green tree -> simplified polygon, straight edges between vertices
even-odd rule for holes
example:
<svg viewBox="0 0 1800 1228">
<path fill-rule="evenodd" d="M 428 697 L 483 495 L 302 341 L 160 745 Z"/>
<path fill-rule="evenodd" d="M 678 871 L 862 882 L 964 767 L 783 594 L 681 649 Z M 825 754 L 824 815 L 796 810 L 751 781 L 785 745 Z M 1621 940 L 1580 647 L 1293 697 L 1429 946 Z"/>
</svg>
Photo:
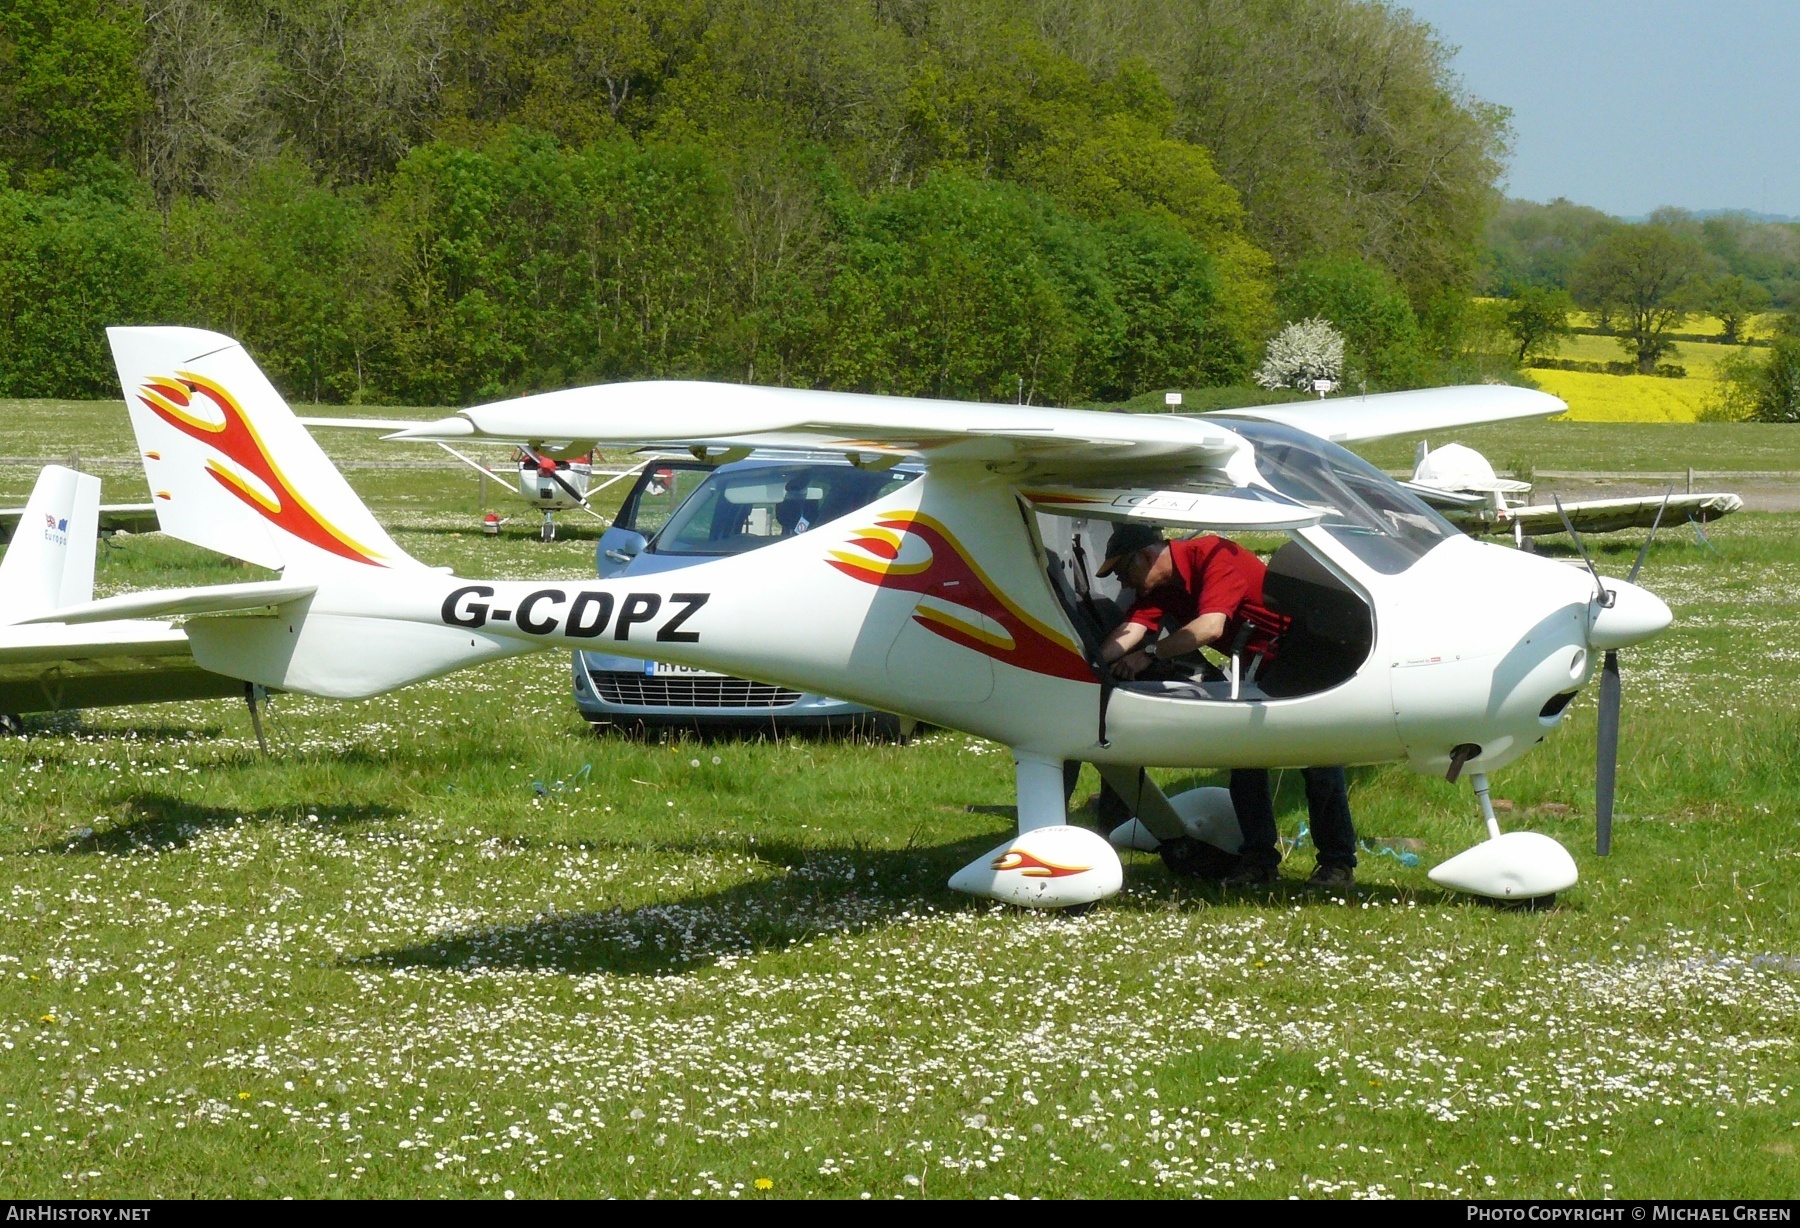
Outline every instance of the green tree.
<svg viewBox="0 0 1800 1228">
<path fill-rule="evenodd" d="M 1545 204 L 1516 200 L 1503 201 L 1486 226 L 1484 264 L 1479 285 L 1488 293 L 1511 297 L 1526 285 L 1568 290 L 1575 267 L 1594 246 L 1622 224 L 1617 219 L 1599 210 L 1558 198 Z"/>
<path fill-rule="evenodd" d="M 253 172 L 239 189 L 220 201 L 180 201 L 170 215 L 170 254 L 183 282 L 189 315 L 198 323 L 239 338 L 252 348 L 273 382 L 293 396 L 313 401 L 362 401 L 376 396 L 379 376 L 388 370 L 388 342 L 394 329 L 392 291 L 394 253 L 366 192 L 336 191 L 316 184 L 303 164 L 290 156 Z"/>
<path fill-rule="evenodd" d="M 1702 302 L 1704 308 L 1719 319 L 1723 326 L 1723 340 L 1728 344 L 1739 344 L 1745 324 L 1756 315 L 1767 310 L 1771 304 L 1771 296 L 1763 286 L 1737 274 L 1727 274 L 1713 280 L 1706 288 Z"/>
<path fill-rule="evenodd" d="M 476 150 L 438 142 L 416 148 L 399 167 L 380 214 L 395 243 L 393 386 L 405 398 L 443 405 L 598 379 L 711 374 L 720 370 L 719 340 L 737 304 L 732 296 L 735 240 L 726 179 L 707 151 L 685 146 L 640 146 L 623 138 L 568 152 L 544 135 L 514 132 Z"/>
<path fill-rule="evenodd" d="M 144 109 L 146 97 L 134 63 L 140 47 L 140 23 L 135 6 L 94 0 L 0 0 L 0 164 L 10 163 L 15 171 L 72 168 L 90 159 L 119 157 L 124 151 L 130 130 Z"/>
<path fill-rule="evenodd" d="M 85 182 L 64 192 L 46 194 L 0 189 L 0 396 L 116 397 L 120 391 L 104 331 L 112 325 L 167 322 L 178 310 L 179 296 L 163 254 L 160 218 L 123 175 L 108 178 L 90 170 Z"/>
<path fill-rule="evenodd" d="M 1208 148 L 1222 174 L 1242 195 L 1253 238 L 1289 270 L 1305 261 L 1351 254 L 1386 272 L 1420 306 L 1445 290 L 1468 290 L 1482 231 L 1499 198 L 1496 187 L 1509 147 L 1509 112 L 1471 96 L 1453 70 L 1452 52 L 1426 24 L 1399 6 L 1343 0 L 1300 0 L 1279 4 L 1221 0 L 1199 5 L 1111 5 L 1092 22 L 1058 20 L 1062 0 L 1034 0 L 1063 46 L 1090 45 L 1079 54 L 1096 61 L 1123 45 L 1157 66 L 1177 104 L 1174 134 Z"/>
<path fill-rule="evenodd" d="M 1753 417 L 1760 422 L 1800 423 L 1800 329 L 1792 316 L 1786 316 L 1770 344 L 1767 357 L 1755 383 Z"/>
<path fill-rule="evenodd" d="M 1072 400 L 1080 386 L 1085 334 L 1122 332 L 1123 322 L 1083 320 L 1071 305 L 1077 294 L 1094 315 L 1116 311 L 1093 277 L 1092 261 L 1080 259 L 1080 235 L 1042 199 L 1011 187 L 940 172 L 918 187 L 880 194 L 847 221 L 852 236 L 844 244 L 844 264 L 831 289 L 833 336 L 819 379 L 830 386 L 873 392 L 1035 403 Z M 1075 295 L 1065 280 L 1076 279 Z"/>
<path fill-rule="evenodd" d="M 1575 269 L 1572 288 L 1576 302 L 1606 314 L 1619 332 L 1619 345 L 1634 357 L 1640 374 L 1653 374 L 1658 361 L 1675 348 L 1666 334 L 1678 325 L 1697 307 L 1705 256 L 1697 243 L 1663 226 L 1646 224 L 1622 227 L 1598 243 Z"/>
<path fill-rule="evenodd" d="M 1360 260 L 1347 258 L 1307 262 L 1283 279 L 1278 296 L 1282 312 L 1290 321 L 1323 317 L 1345 335 L 1347 377 L 1364 380 L 1376 388 L 1408 388 L 1429 381 L 1432 370 L 1417 319 L 1404 291 L 1383 270 Z"/>
<path fill-rule="evenodd" d="M 1523 366 L 1534 356 L 1552 354 L 1558 348 L 1561 339 L 1570 335 L 1569 314 L 1574 304 L 1566 291 L 1530 285 L 1520 287 L 1509 301 L 1506 310 L 1506 327 L 1515 347 L 1515 361 Z"/>
</svg>

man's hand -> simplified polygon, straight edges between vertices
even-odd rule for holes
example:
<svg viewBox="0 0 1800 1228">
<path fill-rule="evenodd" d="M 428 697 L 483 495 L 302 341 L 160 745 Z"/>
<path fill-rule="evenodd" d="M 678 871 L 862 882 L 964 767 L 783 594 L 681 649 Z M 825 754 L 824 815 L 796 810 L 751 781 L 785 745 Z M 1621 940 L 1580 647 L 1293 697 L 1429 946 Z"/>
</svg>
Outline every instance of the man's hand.
<svg viewBox="0 0 1800 1228">
<path fill-rule="evenodd" d="M 1133 651 L 1113 663 L 1111 669 L 1114 676 L 1121 679 L 1135 679 L 1149 667 L 1151 659 L 1141 651 Z"/>
</svg>

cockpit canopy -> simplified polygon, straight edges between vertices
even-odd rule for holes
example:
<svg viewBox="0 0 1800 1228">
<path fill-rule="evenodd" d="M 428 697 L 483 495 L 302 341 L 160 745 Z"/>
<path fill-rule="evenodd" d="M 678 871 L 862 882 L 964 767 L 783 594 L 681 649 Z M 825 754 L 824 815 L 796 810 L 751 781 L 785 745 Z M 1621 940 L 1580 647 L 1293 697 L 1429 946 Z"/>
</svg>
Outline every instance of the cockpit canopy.
<svg viewBox="0 0 1800 1228">
<path fill-rule="evenodd" d="M 1254 445 L 1259 475 L 1278 493 L 1317 509 L 1331 509 L 1319 526 L 1377 572 L 1392 575 L 1404 571 L 1443 541 L 1461 535 L 1447 520 L 1371 464 L 1342 447 L 1303 431 L 1273 423 L 1246 420 L 1233 422 L 1232 429 Z"/>
</svg>

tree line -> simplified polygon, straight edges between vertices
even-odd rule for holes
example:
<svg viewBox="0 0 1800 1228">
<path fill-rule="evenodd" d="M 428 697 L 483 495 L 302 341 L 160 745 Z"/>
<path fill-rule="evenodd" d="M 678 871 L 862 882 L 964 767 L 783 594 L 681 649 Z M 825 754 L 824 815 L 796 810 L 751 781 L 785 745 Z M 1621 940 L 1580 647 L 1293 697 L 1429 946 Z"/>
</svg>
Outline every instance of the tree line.
<svg viewBox="0 0 1800 1228">
<path fill-rule="evenodd" d="M 1471 355 L 1467 303 L 1507 141 L 1506 114 L 1465 94 L 1428 26 L 1382 3 L 1131 0 L 310 0 L 0 0 L 0 396 L 115 395 L 102 328 L 112 323 L 188 322 L 241 336 L 289 394 L 309 400 L 453 404 L 580 382 L 639 377 L 707 377 L 899 393 L 1067 403 L 1122 400 L 1151 387 L 1242 384 L 1281 322 L 1325 314 L 1343 328 L 1358 381 L 1382 388 L 1434 381 Z"/>
<path fill-rule="evenodd" d="M 1714 416 L 1726 419 L 1800 421 L 1800 233 L 1800 225 L 1759 220 L 1738 212 L 1701 217 L 1677 208 L 1658 209 L 1641 223 L 1627 223 L 1595 210 L 1558 199 L 1544 205 L 1509 200 L 1490 222 L 1488 258 L 1482 276 L 1485 288 L 1508 296 L 1502 309 L 1520 364 L 1545 355 L 1571 330 L 1569 315 L 1578 306 L 1593 315 L 1595 331 L 1616 336 L 1633 370 L 1641 374 L 1682 373 L 1681 368 L 1663 363 L 1676 350 L 1680 328 L 1694 315 L 1711 315 L 1720 321 L 1719 341 L 1734 346 L 1751 340 L 1765 351 L 1725 359 Z M 1750 322 L 1774 309 L 1781 311 L 1767 336 L 1750 337 Z"/>
</svg>

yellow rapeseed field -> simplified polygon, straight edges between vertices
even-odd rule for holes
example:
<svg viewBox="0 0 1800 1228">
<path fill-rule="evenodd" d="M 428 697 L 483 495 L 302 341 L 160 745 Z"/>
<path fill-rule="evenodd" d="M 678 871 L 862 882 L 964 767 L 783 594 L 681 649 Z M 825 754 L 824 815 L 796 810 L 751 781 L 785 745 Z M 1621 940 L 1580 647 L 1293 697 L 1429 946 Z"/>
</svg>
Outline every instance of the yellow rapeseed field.
<svg viewBox="0 0 1800 1228">
<path fill-rule="evenodd" d="M 1536 368 L 1529 373 L 1542 389 L 1569 403 L 1568 420 L 1606 422 L 1693 422 L 1715 391 L 1715 382 L 1708 378 L 1671 379 L 1637 375 L 1621 376 Z"/>
</svg>

